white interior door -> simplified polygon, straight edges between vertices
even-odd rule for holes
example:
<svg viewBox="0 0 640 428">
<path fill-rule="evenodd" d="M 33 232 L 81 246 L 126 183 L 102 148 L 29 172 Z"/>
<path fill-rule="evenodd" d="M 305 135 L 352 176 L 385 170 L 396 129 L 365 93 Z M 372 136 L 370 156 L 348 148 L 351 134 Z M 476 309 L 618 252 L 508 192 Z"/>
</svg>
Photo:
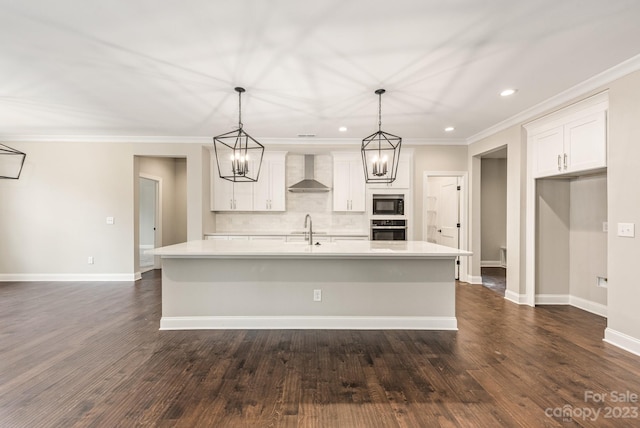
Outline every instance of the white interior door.
<svg viewBox="0 0 640 428">
<path fill-rule="evenodd" d="M 439 197 L 437 211 L 438 211 L 437 224 L 438 228 L 436 238 L 438 244 L 456 248 L 459 246 L 458 241 L 459 230 L 458 226 L 459 220 L 458 192 L 457 188 L 458 184 L 457 177 L 442 177 L 440 181 Z"/>
<path fill-rule="evenodd" d="M 154 256 L 146 255 L 145 251 L 156 247 L 157 235 L 159 195 L 159 182 L 149 178 L 139 177 L 139 261 L 141 273 L 154 269 L 157 265 Z"/>
<path fill-rule="evenodd" d="M 438 177 L 436 183 L 436 192 L 438 196 L 436 206 L 436 243 L 446 246 L 460 249 L 460 208 L 459 185 L 459 177 Z M 456 279 L 459 279 L 459 264 L 456 262 Z"/>
</svg>

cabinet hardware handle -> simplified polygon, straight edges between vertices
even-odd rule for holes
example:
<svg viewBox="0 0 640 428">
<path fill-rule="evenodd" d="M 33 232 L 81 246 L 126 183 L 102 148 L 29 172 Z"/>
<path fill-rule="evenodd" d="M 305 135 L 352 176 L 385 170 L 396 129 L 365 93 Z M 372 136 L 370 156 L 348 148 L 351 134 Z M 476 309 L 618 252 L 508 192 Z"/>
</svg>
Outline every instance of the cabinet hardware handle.
<svg viewBox="0 0 640 428">
<path fill-rule="evenodd" d="M 561 163 L 561 157 L 560 153 L 557 157 L 557 161 L 558 171 L 561 171 L 562 168 Z"/>
<path fill-rule="evenodd" d="M 230 209 L 233 209 L 233 201 L 234 200 L 230 199 Z"/>
<path fill-rule="evenodd" d="M 567 167 L 567 159 L 568 157 L 566 153 L 564 153 L 564 168 L 566 171 Z"/>
</svg>

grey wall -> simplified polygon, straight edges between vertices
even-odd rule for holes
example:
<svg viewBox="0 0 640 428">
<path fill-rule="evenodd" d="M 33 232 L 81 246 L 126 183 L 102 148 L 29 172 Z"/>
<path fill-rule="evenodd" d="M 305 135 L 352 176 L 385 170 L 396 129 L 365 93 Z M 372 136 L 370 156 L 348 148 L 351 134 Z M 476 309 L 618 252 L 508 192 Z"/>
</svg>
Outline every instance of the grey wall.
<svg viewBox="0 0 640 428">
<path fill-rule="evenodd" d="M 507 163 L 506 159 L 483 158 L 481 161 L 481 258 L 482 262 L 495 262 L 500 260 L 500 247 L 506 245 L 507 197 Z"/>
<path fill-rule="evenodd" d="M 603 305 L 607 305 L 607 290 L 596 286 L 596 276 L 607 277 L 607 233 L 603 233 L 603 222 L 607 221 L 607 177 L 605 173 L 597 176 L 582 177 L 571 181 L 570 186 L 570 295 Z"/>
<path fill-rule="evenodd" d="M 569 180 L 539 179 L 536 184 L 537 199 L 536 226 L 536 294 L 570 295 L 570 278 L 569 274 L 570 258 L 570 184 Z"/>
</svg>

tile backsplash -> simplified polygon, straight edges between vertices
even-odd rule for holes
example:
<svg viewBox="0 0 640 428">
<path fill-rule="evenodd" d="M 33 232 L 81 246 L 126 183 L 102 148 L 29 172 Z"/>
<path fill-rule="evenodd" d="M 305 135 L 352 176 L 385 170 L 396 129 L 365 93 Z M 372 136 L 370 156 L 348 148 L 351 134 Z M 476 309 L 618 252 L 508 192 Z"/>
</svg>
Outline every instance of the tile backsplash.
<svg viewBox="0 0 640 428">
<path fill-rule="evenodd" d="M 333 196 L 332 191 L 321 193 L 294 193 L 286 191 L 286 212 L 249 212 L 215 213 L 216 232 L 263 232 L 267 231 L 284 232 L 303 230 L 305 216 L 308 212 L 312 216 L 314 231 L 331 231 L 368 233 L 367 217 L 365 213 L 332 212 Z M 333 160 L 331 155 L 320 154 L 315 156 L 315 180 L 333 188 Z M 288 154 L 286 160 L 286 188 L 304 179 L 304 156 L 300 154 Z"/>
</svg>

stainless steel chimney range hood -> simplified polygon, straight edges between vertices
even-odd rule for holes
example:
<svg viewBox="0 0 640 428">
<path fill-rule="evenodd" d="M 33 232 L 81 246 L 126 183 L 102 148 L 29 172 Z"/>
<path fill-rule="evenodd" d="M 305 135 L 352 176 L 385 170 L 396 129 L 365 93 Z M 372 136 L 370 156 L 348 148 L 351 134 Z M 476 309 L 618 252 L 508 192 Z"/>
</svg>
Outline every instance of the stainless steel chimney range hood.
<svg viewBox="0 0 640 428">
<path fill-rule="evenodd" d="M 301 181 L 289 187 L 288 191 L 296 193 L 309 193 L 313 192 L 317 193 L 324 192 L 328 192 L 332 189 L 314 179 L 314 175 L 315 159 L 314 155 L 304 155 L 304 179 Z"/>
</svg>

